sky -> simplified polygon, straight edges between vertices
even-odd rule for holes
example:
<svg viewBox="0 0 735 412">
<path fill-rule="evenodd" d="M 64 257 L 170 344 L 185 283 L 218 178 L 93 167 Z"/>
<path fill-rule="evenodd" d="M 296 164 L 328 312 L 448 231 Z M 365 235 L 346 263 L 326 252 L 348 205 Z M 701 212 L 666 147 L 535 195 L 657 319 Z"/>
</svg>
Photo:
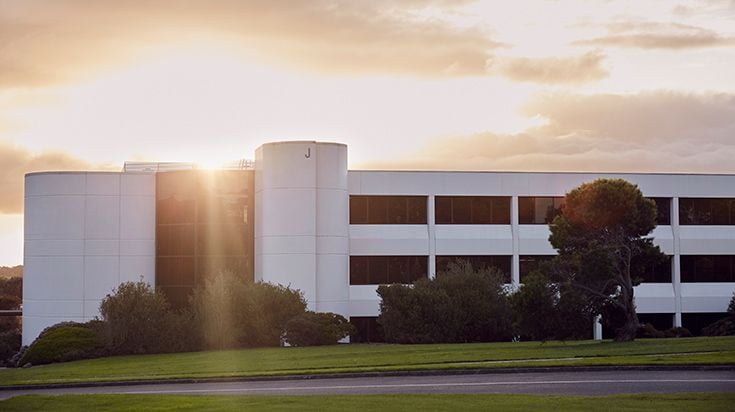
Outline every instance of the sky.
<svg viewBox="0 0 735 412">
<path fill-rule="evenodd" d="M 22 264 L 23 174 L 34 170 L 119 170 L 125 160 L 192 161 L 208 167 L 239 158 L 252 158 L 256 146 L 268 141 L 306 139 L 348 143 L 350 169 L 406 169 L 735 173 L 735 0 L 656 1 L 520 0 L 511 2 L 459 0 L 278 0 L 162 1 L 0 0 L 0 220 L 0 265 Z"/>
</svg>

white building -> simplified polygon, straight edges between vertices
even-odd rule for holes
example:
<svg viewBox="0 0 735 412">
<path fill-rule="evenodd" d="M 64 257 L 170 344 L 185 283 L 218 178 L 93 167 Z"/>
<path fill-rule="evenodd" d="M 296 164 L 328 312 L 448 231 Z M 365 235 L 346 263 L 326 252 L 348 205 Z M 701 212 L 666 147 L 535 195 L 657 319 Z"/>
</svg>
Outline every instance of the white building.
<svg viewBox="0 0 735 412">
<path fill-rule="evenodd" d="M 143 278 L 163 291 L 175 305 L 185 301 L 187 294 L 209 274 L 225 268 L 255 279 L 288 285 L 304 292 L 311 310 L 336 312 L 351 318 L 361 332 L 357 340 L 376 340 L 374 319 L 380 311 L 376 288 L 381 283 L 407 283 L 420 277 L 434 277 L 448 262 L 461 256 L 479 264 L 495 265 L 507 274 L 509 283 L 516 284 L 539 261 L 555 253 L 547 240 L 549 232 L 546 222 L 567 190 L 601 177 L 622 178 L 638 185 L 659 207 L 659 225 L 653 233 L 655 241 L 670 258 L 668 266 L 653 269 L 634 293 L 640 318 L 661 327 L 682 326 L 697 330 L 724 313 L 735 288 L 735 175 L 393 171 L 347 171 L 347 147 L 342 144 L 300 141 L 268 143 L 257 149 L 254 168 L 208 172 L 188 169 L 180 165 L 155 164 L 127 168 L 122 172 L 43 172 L 26 174 L 23 324 L 23 344 L 29 344 L 43 328 L 63 320 L 86 321 L 98 316 L 99 301 L 121 282 Z"/>
</svg>

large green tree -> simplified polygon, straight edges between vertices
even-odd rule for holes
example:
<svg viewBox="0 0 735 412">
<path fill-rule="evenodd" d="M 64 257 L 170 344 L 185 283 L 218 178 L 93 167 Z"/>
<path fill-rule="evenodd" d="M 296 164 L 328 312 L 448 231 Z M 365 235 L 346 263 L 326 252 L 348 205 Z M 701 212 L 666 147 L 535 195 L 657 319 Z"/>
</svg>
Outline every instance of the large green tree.
<svg viewBox="0 0 735 412">
<path fill-rule="evenodd" d="M 608 325 L 615 329 L 615 341 L 629 341 L 635 338 L 638 325 L 633 290 L 646 268 L 665 258 L 649 235 L 655 227 L 657 211 L 655 203 L 644 197 L 637 186 L 621 179 L 599 179 L 593 182 L 584 184 L 566 194 L 561 214 L 555 218 L 550 227 L 551 233 L 549 241 L 559 254 L 554 270 L 559 277 L 583 298 L 592 314 L 602 315 Z"/>
</svg>

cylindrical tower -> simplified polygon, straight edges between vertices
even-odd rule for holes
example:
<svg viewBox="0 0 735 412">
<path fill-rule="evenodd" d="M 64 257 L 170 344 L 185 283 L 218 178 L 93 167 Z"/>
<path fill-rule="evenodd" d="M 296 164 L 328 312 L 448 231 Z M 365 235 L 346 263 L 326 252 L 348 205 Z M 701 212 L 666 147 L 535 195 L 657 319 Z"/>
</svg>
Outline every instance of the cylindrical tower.
<svg viewBox="0 0 735 412">
<path fill-rule="evenodd" d="M 256 149 L 255 204 L 256 225 L 255 230 L 255 279 L 284 285 L 301 290 L 304 294 L 311 310 L 336 312 L 346 316 L 348 312 L 349 287 L 348 280 L 348 220 L 347 147 L 342 144 L 306 141 L 268 143 Z"/>
</svg>

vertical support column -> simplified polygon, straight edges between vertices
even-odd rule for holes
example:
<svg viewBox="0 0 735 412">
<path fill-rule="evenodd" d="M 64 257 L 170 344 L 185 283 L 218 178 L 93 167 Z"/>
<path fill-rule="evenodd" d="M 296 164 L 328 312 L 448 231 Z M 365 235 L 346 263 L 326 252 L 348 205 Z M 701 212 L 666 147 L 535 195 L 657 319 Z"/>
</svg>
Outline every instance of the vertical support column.
<svg viewBox="0 0 735 412">
<path fill-rule="evenodd" d="M 518 287 L 520 283 L 519 260 L 519 205 L 518 196 L 512 196 L 511 201 L 511 219 L 512 241 L 511 279 L 511 285 L 514 289 Z"/>
<path fill-rule="evenodd" d="M 435 219 L 435 195 L 431 194 L 427 197 L 427 224 L 429 247 L 429 260 L 428 265 L 429 271 L 428 275 L 430 279 L 436 278 L 436 252 Z"/>
<path fill-rule="evenodd" d="M 673 265 L 673 282 L 675 304 L 674 325 L 676 327 L 682 327 L 681 285 L 680 236 L 679 207 L 679 197 L 672 198 L 671 213 L 671 225 L 673 233 L 673 244 L 674 248 Z"/>
<path fill-rule="evenodd" d="M 599 315 L 594 318 L 593 323 L 593 339 L 596 340 L 602 340 L 602 333 L 601 316 Z"/>
</svg>

